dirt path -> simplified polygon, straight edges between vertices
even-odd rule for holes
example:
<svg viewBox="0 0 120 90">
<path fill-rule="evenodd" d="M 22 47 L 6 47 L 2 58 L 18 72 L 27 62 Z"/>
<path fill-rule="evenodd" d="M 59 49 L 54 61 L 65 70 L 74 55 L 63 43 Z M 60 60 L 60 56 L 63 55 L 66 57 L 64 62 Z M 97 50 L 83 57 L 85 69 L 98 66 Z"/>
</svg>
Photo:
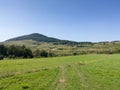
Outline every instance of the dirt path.
<svg viewBox="0 0 120 90">
<path fill-rule="evenodd" d="M 72 67 L 75 71 L 79 78 L 81 82 L 81 84 L 80 82 L 81 86 L 85 89 L 88 88 L 89 90 L 89 85 L 87 81 L 87 79 L 79 70 L 77 66 L 78 65 L 73 64 Z"/>
<path fill-rule="evenodd" d="M 54 90 L 64 90 L 65 86 L 66 79 L 65 70 L 66 70 L 64 65 L 62 66 L 60 66 L 60 75 L 58 80 L 56 89 Z"/>
</svg>

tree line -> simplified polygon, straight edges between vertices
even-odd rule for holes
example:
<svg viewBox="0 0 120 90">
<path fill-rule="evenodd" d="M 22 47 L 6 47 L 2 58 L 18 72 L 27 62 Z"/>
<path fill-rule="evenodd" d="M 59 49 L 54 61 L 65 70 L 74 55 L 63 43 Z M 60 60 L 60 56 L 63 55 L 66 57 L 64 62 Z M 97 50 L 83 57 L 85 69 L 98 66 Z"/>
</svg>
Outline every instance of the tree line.
<svg viewBox="0 0 120 90">
<path fill-rule="evenodd" d="M 0 59 L 9 58 L 33 58 L 33 55 L 31 50 L 27 48 L 23 45 L 24 46 L 17 46 L 13 45 L 9 46 L 0 45 Z"/>
<path fill-rule="evenodd" d="M 0 60 L 4 59 L 5 58 L 15 59 L 16 58 L 26 58 L 41 57 L 52 57 L 56 55 L 52 52 L 48 52 L 45 50 L 39 50 L 39 49 L 34 51 L 33 53 L 32 50 L 28 48 L 25 47 L 25 45 L 21 46 L 17 46 L 13 45 L 10 46 L 0 45 Z"/>
</svg>

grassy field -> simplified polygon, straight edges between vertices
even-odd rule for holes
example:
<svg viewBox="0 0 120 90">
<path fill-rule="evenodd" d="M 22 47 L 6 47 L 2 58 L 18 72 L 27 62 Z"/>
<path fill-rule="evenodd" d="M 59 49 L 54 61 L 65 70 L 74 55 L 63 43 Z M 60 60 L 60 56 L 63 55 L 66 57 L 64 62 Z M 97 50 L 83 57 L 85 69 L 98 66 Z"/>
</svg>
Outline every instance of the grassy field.
<svg viewBox="0 0 120 90">
<path fill-rule="evenodd" d="M 21 60 L 20 59 L 16 60 L 6 60 L 0 61 L 0 90 L 120 90 L 120 56 L 119 54 L 115 54 L 113 55 L 92 55 L 72 56 L 63 57 L 47 58 L 41 58 Z"/>
</svg>

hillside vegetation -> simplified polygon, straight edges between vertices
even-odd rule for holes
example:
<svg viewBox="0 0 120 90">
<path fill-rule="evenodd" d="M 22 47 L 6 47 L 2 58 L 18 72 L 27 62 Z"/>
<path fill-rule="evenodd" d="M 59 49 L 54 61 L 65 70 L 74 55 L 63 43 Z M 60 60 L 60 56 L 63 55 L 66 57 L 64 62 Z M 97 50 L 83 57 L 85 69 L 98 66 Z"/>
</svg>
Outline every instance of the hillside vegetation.
<svg viewBox="0 0 120 90">
<path fill-rule="evenodd" d="M 22 46 L 21 47 L 25 46 L 30 49 L 32 50 L 32 54 L 34 54 L 31 56 L 38 57 L 44 56 L 46 57 L 53 56 L 51 57 L 56 56 L 65 56 L 76 55 L 93 54 L 111 54 L 120 53 L 120 43 L 119 41 L 107 42 L 100 42 L 96 43 L 90 42 L 77 42 L 73 41 L 63 40 L 58 39 L 45 36 L 41 34 L 35 33 L 33 33 L 33 34 L 21 36 L 16 38 L 10 39 L 6 41 L 1 43 L 2 45 L 3 43 L 6 47 L 10 47 L 14 45 L 14 47 L 18 47 Z M 46 55 L 44 55 L 40 53 L 44 53 Z"/>
<path fill-rule="evenodd" d="M 33 53 L 37 50 L 44 50 L 48 52 L 51 52 L 57 56 L 61 56 L 74 55 L 92 54 L 109 54 L 120 53 L 120 43 L 119 41 L 113 42 L 106 42 L 90 43 L 85 42 L 87 43 L 84 42 L 83 44 L 82 42 L 78 44 L 58 44 L 57 42 L 57 44 L 54 42 L 55 43 L 51 42 L 39 42 L 31 40 L 21 40 L 19 41 L 14 41 L 4 42 L 3 44 L 7 45 L 8 46 L 12 45 L 21 46 L 25 45 L 26 47 L 30 48 L 33 52 Z"/>
</svg>

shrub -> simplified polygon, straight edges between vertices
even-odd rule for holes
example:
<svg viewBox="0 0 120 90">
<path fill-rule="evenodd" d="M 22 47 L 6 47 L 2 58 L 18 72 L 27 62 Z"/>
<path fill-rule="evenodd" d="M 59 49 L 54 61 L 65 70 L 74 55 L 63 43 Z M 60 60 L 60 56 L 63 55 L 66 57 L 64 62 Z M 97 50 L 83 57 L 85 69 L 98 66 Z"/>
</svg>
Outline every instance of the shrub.
<svg viewBox="0 0 120 90">
<path fill-rule="evenodd" d="M 22 87 L 22 89 L 29 89 L 31 87 L 27 84 L 23 84 Z"/>
<path fill-rule="evenodd" d="M 78 54 L 75 52 L 72 54 L 75 56 Z"/>
<path fill-rule="evenodd" d="M 40 53 L 40 56 L 43 57 L 48 57 L 48 52 L 44 50 L 43 49 Z"/>
<path fill-rule="evenodd" d="M 0 55 L 0 60 L 3 60 L 4 58 L 4 56 L 2 55 Z"/>
<path fill-rule="evenodd" d="M 48 55 L 50 57 L 55 57 L 56 56 L 55 53 L 51 52 L 49 52 Z"/>
</svg>

